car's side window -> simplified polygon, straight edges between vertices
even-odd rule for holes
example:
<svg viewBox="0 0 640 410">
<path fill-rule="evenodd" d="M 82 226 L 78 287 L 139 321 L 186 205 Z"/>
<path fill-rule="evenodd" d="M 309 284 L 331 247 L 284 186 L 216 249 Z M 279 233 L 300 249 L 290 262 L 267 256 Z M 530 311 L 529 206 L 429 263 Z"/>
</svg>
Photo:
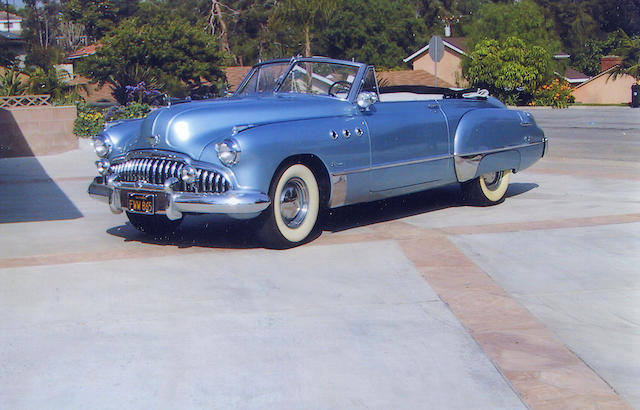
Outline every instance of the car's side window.
<svg viewBox="0 0 640 410">
<path fill-rule="evenodd" d="M 369 67 L 367 73 L 365 77 L 363 86 L 361 90 L 362 91 L 372 92 L 376 94 L 379 98 L 379 92 L 375 74 L 373 67 Z"/>
</svg>

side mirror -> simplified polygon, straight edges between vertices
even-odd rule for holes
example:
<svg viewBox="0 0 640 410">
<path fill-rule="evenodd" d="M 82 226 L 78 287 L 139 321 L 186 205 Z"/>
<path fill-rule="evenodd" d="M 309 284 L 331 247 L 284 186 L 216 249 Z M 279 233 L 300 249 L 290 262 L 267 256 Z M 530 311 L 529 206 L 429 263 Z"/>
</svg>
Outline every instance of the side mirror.
<svg viewBox="0 0 640 410">
<path fill-rule="evenodd" d="M 365 91 L 358 94 L 356 102 L 358 106 L 361 110 L 368 110 L 370 106 L 378 101 L 377 93 Z"/>
</svg>

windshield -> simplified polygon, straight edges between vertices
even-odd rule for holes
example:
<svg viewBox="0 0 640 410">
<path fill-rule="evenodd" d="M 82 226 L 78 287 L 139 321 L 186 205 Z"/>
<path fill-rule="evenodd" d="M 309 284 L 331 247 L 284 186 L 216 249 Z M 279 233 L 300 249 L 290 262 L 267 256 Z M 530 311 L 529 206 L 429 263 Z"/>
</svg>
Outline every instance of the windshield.
<svg viewBox="0 0 640 410">
<path fill-rule="evenodd" d="M 270 93 L 276 91 L 276 87 L 280 84 L 276 92 L 313 94 L 329 96 L 346 99 L 352 86 L 358 71 L 358 66 L 328 62 L 296 61 L 292 66 L 287 62 L 272 63 L 259 66 L 253 69 L 248 80 L 238 91 L 235 95 L 244 95 L 258 93 Z M 286 73 L 286 78 L 282 78 Z"/>
<path fill-rule="evenodd" d="M 319 62 L 307 62 L 301 61 L 296 63 L 289 72 L 278 91 L 283 92 L 303 93 L 310 94 L 328 95 L 340 98 L 346 99 L 356 76 L 358 68 L 354 66 L 333 63 Z"/>
<path fill-rule="evenodd" d="M 286 73 L 290 65 L 290 62 L 281 62 L 262 65 L 255 68 L 251 71 L 249 80 L 236 93 L 236 95 L 243 95 L 259 93 L 272 93 L 275 89 L 278 79 Z"/>
</svg>

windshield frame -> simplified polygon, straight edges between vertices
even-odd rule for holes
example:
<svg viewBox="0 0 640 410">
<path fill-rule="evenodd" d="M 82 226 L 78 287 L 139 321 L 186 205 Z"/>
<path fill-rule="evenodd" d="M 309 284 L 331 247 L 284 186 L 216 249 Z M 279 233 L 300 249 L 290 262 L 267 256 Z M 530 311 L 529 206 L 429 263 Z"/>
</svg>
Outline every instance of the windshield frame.
<svg viewBox="0 0 640 410">
<path fill-rule="evenodd" d="M 254 65 L 250 71 L 246 75 L 243 80 L 234 93 L 234 96 L 242 96 L 251 94 L 239 94 L 243 89 L 257 70 L 266 65 L 288 63 L 288 67 L 283 73 L 277 82 L 274 90 L 270 92 L 256 93 L 257 95 L 262 94 L 292 94 L 289 92 L 281 92 L 279 91 L 282 86 L 284 81 L 293 69 L 296 64 L 302 62 L 337 64 L 351 66 L 357 68 L 357 72 L 352 84 L 348 95 L 345 101 L 354 102 L 364 80 L 367 71 L 368 65 L 351 61 L 340 60 L 322 57 L 295 57 L 290 59 L 277 59 L 268 61 Z M 338 98 L 320 95 L 320 97 L 326 97 L 339 100 Z"/>
</svg>

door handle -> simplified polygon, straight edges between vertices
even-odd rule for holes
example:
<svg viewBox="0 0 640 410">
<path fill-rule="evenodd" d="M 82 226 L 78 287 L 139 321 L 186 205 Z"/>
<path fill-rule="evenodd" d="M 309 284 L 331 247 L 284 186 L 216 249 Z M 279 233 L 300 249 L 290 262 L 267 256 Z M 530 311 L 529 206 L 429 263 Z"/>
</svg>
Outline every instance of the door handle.
<svg viewBox="0 0 640 410">
<path fill-rule="evenodd" d="M 428 107 L 430 109 L 438 109 L 439 107 L 440 106 L 436 103 L 431 103 L 433 104 L 429 104 Z"/>
</svg>

